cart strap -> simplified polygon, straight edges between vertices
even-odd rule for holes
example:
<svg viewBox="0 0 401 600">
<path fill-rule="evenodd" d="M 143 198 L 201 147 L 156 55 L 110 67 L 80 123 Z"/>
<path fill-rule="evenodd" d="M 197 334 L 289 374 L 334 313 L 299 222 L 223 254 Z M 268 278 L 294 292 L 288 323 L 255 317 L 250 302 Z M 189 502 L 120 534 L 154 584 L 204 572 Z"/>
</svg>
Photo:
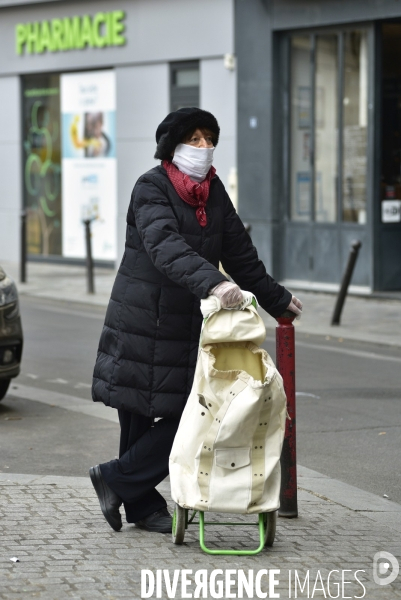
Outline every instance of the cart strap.
<svg viewBox="0 0 401 600">
<path fill-rule="evenodd" d="M 246 381 L 239 379 L 233 385 L 228 392 L 225 400 L 219 410 L 215 415 L 213 423 L 210 427 L 208 432 L 202 444 L 199 463 L 198 474 L 198 483 L 201 495 L 201 501 L 205 506 L 205 510 L 208 510 L 209 489 L 214 459 L 214 445 L 223 419 L 231 403 L 239 393 L 243 391 L 247 386 Z"/>
<path fill-rule="evenodd" d="M 266 389 L 264 398 L 263 398 L 257 426 L 252 441 L 251 461 L 252 471 L 251 497 L 249 507 L 254 506 L 260 502 L 262 498 L 266 479 L 265 466 L 265 456 L 266 434 L 270 419 L 272 410 L 271 391 Z"/>
</svg>

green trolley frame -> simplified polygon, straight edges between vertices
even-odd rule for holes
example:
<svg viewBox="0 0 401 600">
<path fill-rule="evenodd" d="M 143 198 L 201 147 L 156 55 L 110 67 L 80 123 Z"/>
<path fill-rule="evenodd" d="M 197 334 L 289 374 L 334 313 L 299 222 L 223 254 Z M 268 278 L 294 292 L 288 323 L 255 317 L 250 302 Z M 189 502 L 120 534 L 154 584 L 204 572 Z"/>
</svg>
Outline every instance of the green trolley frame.
<svg viewBox="0 0 401 600">
<path fill-rule="evenodd" d="M 204 512 L 193 510 L 191 516 L 189 516 L 190 509 L 184 508 L 175 503 L 172 527 L 172 538 L 174 543 L 179 545 L 184 542 L 185 532 L 189 525 L 199 525 L 199 540 L 201 549 L 206 553 L 212 555 L 255 555 L 261 552 L 264 548 L 273 546 L 276 531 L 277 511 L 258 514 L 258 521 L 255 523 L 233 522 L 205 521 Z M 206 546 L 205 541 L 205 525 L 214 526 L 218 525 L 239 526 L 245 526 L 258 527 L 259 537 L 259 546 L 255 549 L 251 550 L 241 549 L 211 549 Z M 194 521 L 197 514 L 199 515 L 198 521 Z"/>
</svg>

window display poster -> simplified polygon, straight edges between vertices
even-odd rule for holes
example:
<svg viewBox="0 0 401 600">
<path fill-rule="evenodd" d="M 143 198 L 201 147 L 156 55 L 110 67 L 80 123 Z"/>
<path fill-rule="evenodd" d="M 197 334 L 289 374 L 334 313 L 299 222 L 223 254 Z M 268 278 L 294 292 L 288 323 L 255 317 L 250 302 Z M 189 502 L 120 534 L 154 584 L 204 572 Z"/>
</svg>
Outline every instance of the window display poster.
<svg viewBox="0 0 401 600">
<path fill-rule="evenodd" d="M 37 74 L 23 77 L 23 100 L 22 104 L 23 116 L 23 176 L 24 206 L 27 217 L 27 249 L 29 254 L 37 254 L 45 256 L 61 254 L 61 175 L 60 152 L 60 102 L 59 75 Z"/>
<path fill-rule="evenodd" d="M 296 177 L 296 215 L 309 215 L 310 211 L 310 197 L 311 191 L 310 187 L 311 181 L 310 172 L 297 172 Z"/>
<path fill-rule="evenodd" d="M 309 129 L 311 126 L 311 102 L 310 87 L 304 86 L 298 86 L 298 129 Z"/>
<path fill-rule="evenodd" d="M 85 249 L 85 234 L 83 220 L 91 219 L 92 245 L 92 254 L 95 259 L 106 260 L 116 260 L 116 244 L 117 188 L 116 180 L 115 123 L 116 96 L 115 87 L 115 75 L 113 71 L 96 71 L 62 75 L 60 80 L 62 143 L 62 235 L 63 257 L 84 258 L 86 254 Z"/>
</svg>

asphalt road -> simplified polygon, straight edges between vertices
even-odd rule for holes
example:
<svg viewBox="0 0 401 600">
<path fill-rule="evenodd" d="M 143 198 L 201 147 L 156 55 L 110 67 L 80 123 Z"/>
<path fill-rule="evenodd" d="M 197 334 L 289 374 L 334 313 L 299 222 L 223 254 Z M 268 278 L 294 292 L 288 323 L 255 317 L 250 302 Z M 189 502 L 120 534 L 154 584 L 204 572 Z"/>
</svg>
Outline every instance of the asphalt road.
<svg viewBox="0 0 401 600">
<path fill-rule="evenodd" d="M 90 389 L 92 371 L 105 310 L 101 308 L 52 302 L 23 296 L 21 300 L 25 341 L 22 373 L 12 384 L 8 395 L 0 404 L 0 472 L 84 476 L 91 465 L 114 458 L 118 451 L 118 425 L 107 420 L 65 410 L 61 404 L 71 396 L 91 408 Z M 297 406 L 298 462 L 304 466 L 381 496 L 386 493 L 393 501 L 401 503 L 401 350 L 361 343 L 352 343 L 297 333 Z M 50 402 L 46 404 L 22 397 L 17 386 L 32 390 L 31 397 L 39 388 Z M 266 347 L 274 357 L 274 337 L 268 336 Z M 51 404 L 52 393 L 60 400 Z"/>
</svg>

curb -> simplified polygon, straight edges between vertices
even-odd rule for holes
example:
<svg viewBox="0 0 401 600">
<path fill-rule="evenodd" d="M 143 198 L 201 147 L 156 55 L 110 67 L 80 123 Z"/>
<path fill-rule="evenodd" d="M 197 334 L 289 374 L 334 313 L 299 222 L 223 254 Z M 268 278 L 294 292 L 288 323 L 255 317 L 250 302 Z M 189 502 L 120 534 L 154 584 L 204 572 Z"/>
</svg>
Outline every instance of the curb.
<svg viewBox="0 0 401 600">
<path fill-rule="evenodd" d="M 393 529 L 394 530 L 401 532 L 401 505 L 356 487 L 331 478 L 320 473 L 302 466 L 298 464 L 298 488 L 299 490 L 308 492 L 324 500 L 329 501 L 365 516 L 371 520 Z"/>
</svg>

